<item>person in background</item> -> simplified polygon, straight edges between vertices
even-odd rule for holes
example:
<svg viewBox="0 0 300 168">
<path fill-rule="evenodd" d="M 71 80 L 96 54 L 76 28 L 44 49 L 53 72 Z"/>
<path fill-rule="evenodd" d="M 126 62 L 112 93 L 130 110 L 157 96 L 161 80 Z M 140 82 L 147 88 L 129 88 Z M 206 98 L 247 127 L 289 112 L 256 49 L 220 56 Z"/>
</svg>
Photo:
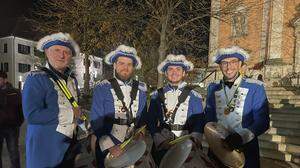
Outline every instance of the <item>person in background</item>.
<svg viewBox="0 0 300 168">
<path fill-rule="evenodd" d="M 22 112 L 21 95 L 20 91 L 12 86 L 12 84 L 7 81 L 7 76 L 6 72 L 0 72 L 0 168 L 2 168 L 2 153 L 3 143 L 5 139 L 9 154 L 11 166 L 13 168 L 19 168 L 20 166 L 19 140 L 19 136 L 20 128 L 24 120 L 23 114 Z"/>
</svg>

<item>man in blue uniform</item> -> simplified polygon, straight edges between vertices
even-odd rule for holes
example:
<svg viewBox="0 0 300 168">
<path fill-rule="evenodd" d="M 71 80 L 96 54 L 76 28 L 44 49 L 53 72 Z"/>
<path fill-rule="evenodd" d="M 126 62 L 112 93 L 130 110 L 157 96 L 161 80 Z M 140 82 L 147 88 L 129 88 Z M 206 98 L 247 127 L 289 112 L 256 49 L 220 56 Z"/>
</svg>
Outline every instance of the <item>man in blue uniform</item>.
<svg viewBox="0 0 300 168">
<path fill-rule="evenodd" d="M 225 144 L 232 150 L 238 149 L 244 152 L 245 158 L 245 168 L 259 168 L 259 149 L 257 136 L 263 134 L 269 127 L 269 117 L 268 102 L 263 83 L 257 80 L 243 77 L 241 73 L 239 73 L 243 64 L 249 57 L 248 53 L 244 50 L 236 46 L 228 48 L 223 48 L 217 51 L 214 58 L 214 62 L 218 64 L 223 74 L 223 79 L 210 84 L 208 87 L 207 102 L 206 100 L 205 114 L 208 122 L 210 121 L 217 122 L 222 125 L 230 131 L 230 134 L 224 140 Z"/>
<path fill-rule="evenodd" d="M 67 150 L 70 150 L 75 138 L 74 137 L 74 131 L 76 127 L 75 123 L 80 114 L 79 108 L 74 108 L 71 104 L 57 82 L 59 81 L 68 88 L 72 96 L 73 102 L 78 100 L 78 93 L 76 80 L 68 67 L 70 64 L 72 57 L 79 54 L 79 47 L 68 34 L 62 33 L 57 33 L 45 37 L 40 40 L 37 45 L 37 49 L 44 52 L 47 58 L 46 66 L 38 70 L 30 72 L 27 77 L 24 85 L 23 96 L 23 112 L 28 124 L 27 128 L 26 143 L 26 167 L 30 168 L 53 167 L 73 167 L 74 157 L 70 158 L 66 156 Z"/>
<path fill-rule="evenodd" d="M 143 117 L 147 109 L 146 99 L 147 97 L 146 93 L 147 89 L 145 84 L 133 79 L 134 71 L 141 68 L 141 61 L 137 54 L 135 48 L 123 45 L 119 45 L 117 49 L 106 55 L 105 62 L 110 65 L 113 65 L 114 71 L 114 78 L 101 81 L 94 89 L 93 101 L 91 111 L 91 125 L 97 138 L 96 149 L 97 165 L 100 167 L 104 167 L 104 159 L 109 152 L 114 157 L 119 157 L 123 151 L 119 145 L 126 140 L 132 131 L 136 128 L 140 127 L 143 121 Z"/>
<path fill-rule="evenodd" d="M 202 108 L 202 96 L 194 90 L 188 86 L 184 80 L 187 74 L 187 72 L 193 70 L 193 63 L 185 59 L 185 55 L 177 55 L 170 54 L 166 58 L 157 68 L 159 73 L 164 74 L 169 84 L 159 89 L 152 94 L 149 109 L 148 125 L 153 138 L 157 153 L 155 153 L 154 158 L 156 155 L 156 162 L 160 162 L 162 156 L 169 147 L 168 143 L 175 138 L 185 135 L 191 134 L 193 140 L 198 147 L 201 145 L 204 123 L 204 114 Z"/>
</svg>

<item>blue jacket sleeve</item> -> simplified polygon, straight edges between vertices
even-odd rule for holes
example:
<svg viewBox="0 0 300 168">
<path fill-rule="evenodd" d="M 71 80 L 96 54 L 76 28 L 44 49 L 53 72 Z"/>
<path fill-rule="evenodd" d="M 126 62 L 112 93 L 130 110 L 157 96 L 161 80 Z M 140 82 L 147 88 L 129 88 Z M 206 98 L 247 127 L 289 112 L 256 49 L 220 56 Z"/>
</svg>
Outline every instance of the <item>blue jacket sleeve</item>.
<svg viewBox="0 0 300 168">
<path fill-rule="evenodd" d="M 136 117 L 137 121 L 135 127 L 139 128 L 140 127 L 147 124 L 147 108 L 148 107 L 147 104 L 147 92 L 145 91 L 139 90 L 139 111 Z"/>
<path fill-rule="evenodd" d="M 103 134 L 105 114 L 104 107 L 104 103 L 103 88 L 99 86 L 97 86 L 94 90 L 92 102 L 91 113 L 91 126 L 95 134 L 98 138 Z"/>
<path fill-rule="evenodd" d="M 217 122 L 216 113 L 215 102 L 215 98 L 214 94 L 213 85 L 210 84 L 208 87 L 207 92 L 206 105 L 204 110 L 206 122 Z"/>
<path fill-rule="evenodd" d="M 153 135 L 153 134 L 158 132 L 158 129 L 157 125 L 159 120 L 159 116 L 158 114 L 162 113 L 162 111 L 160 103 L 157 96 L 154 93 L 151 97 L 149 108 L 148 110 L 146 122 L 147 122 L 147 126 L 151 134 Z"/>
<path fill-rule="evenodd" d="M 254 121 L 248 128 L 252 132 L 257 136 L 258 136 L 264 133 L 269 127 L 270 118 L 269 117 L 269 110 L 268 101 L 265 90 L 263 85 L 259 85 L 256 90 L 253 97 L 253 108 L 252 110 Z"/>
<path fill-rule="evenodd" d="M 202 98 L 199 96 L 195 96 L 194 93 L 192 93 L 190 94 L 191 96 L 189 102 L 191 108 L 191 114 L 189 114 L 187 124 L 192 128 L 191 131 L 192 132 L 204 133 L 203 132 L 203 130 L 205 122 L 204 113 L 203 114 Z M 195 94 L 199 94 L 197 93 L 195 93 Z"/>
<path fill-rule="evenodd" d="M 148 116 L 147 107 L 147 103 L 145 103 L 145 105 L 142 111 L 141 112 L 141 113 L 138 119 L 136 120 L 138 120 L 137 123 L 136 127 L 138 127 L 136 128 L 142 127 L 142 126 L 147 124 L 147 114 Z"/>
<path fill-rule="evenodd" d="M 59 112 L 57 99 L 57 94 L 58 93 L 54 94 L 55 92 L 53 88 L 53 83 L 49 83 L 51 82 L 47 76 L 39 75 L 32 75 L 30 73 L 26 79 L 23 90 L 22 105 L 23 103 L 23 112 L 26 119 L 29 124 L 50 124 L 57 123 L 58 121 L 58 112 Z"/>
</svg>

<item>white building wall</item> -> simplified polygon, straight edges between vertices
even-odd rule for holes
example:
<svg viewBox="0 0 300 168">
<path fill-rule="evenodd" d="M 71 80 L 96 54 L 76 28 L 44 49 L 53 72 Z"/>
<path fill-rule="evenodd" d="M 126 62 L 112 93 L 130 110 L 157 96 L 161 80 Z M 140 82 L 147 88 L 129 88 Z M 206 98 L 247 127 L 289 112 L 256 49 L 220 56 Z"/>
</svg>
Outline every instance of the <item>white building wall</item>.
<svg viewBox="0 0 300 168">
<path fill-rule="evenodd" d="M 21 38 L 12 36 L 7 36 L 9 37 L 0 38 L 0 63 L 4 63 L 7 62 L 9 66 L 8 73 L 7 71 L 8 77 L 8 81 L 12 83 L 14 87 L 18 88 L 20 79 L 24 82 L 25 77 L 27 73 L 23 72 L 25 73 L 19 72 L 19 63 L 26 64 L 30 65 L 30 70 L 34 70 L 34 65 L 39 62 L 39 58 L 34 55 L 34 50 L 36 46 L 36 42 L 34 41 Z M 30 47 L 30 53 L 28 54 L 23 54 L 18 52 L 18 44 L 24 45 Z M 7 53 L 4 53 L 4 46 L 5 42 L 7 45 Z"/>
<path fill-rule="evenodd" d="M 8 69 L 9 71 L 7 73 L 9 82 L 13 81 L 14 77 L 12 63 L 13 65 L 13 54 L 14 56 L 13 49 L 13 41 L 11 37 L 0 38 L 0 47 L 1 45 L 0 52 L 0 64 L 2 63 L 3 67 L 5 63 L 8 63 Z M 7 44 L 7 51 L 5 54 L 4 49 L 4 44 Z"/>
</svg>

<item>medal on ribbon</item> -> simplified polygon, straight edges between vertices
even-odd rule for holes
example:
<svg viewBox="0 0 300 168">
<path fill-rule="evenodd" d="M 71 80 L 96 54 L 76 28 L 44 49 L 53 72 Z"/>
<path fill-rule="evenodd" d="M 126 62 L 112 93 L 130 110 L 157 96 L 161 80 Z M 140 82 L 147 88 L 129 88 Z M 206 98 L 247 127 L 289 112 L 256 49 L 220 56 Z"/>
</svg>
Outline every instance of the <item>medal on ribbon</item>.
<svg viewBox="0 0 300 168">
<path fill-rule="evenodd" d="M 236 101 L 238 97 L 238 89 L 241 83 L 241 79 L 238 84 L 237 86 L 236 84 L 236 90 L 235 88 L 234 93 L 231 99 L 229 99 L 228 94 L 227 96 L 226 90 L 223 82 L 222 87 L 222 88 L 224 91 L 225 96 L 226 100 L 226 108 L 224 110 L 224 115 L 227 115 L 234 111 L 236 103 Z"/>
<path fill-rule="evenodd" d="M 126 113 L 126 109 L 127 108 L 123 107 L 121 108 L 121 112 Z"/>
<path fill-rule="evenodd" d="M 226 107 L 224 110 L 224 114 L 227 115 L 234 111 L 234 107 Z"/>
</svg>

